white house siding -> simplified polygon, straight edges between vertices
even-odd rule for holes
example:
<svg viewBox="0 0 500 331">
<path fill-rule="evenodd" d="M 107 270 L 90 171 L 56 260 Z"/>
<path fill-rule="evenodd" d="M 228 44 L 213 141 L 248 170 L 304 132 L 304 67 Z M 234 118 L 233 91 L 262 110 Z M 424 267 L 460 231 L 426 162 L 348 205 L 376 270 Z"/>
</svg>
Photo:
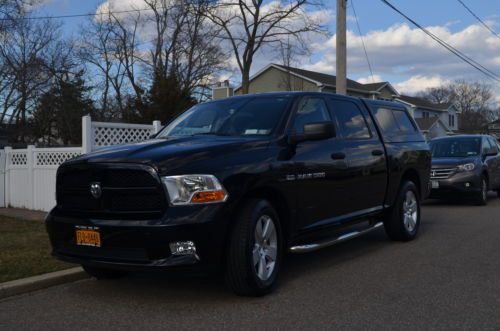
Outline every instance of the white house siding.
<svg viewBox="0 0 500 331">
<path fill-rule="evenodd" d="M 436 122 L 435 125 L 433 125 L 425 135 L 427 140 L 429 140 L 437 137 L 446 136 L 448 132 L 441 124 L 440 122 Z"/>
<path fill-rule="evenodd" d="M 443 112 L 440 114 L 440 118 L 443 123 L 448 126 L 450 130 L 455 131 L 459 130 L 458 129 L 458 117 L 456 111 L 454 107 L 450 107 L 447 112 Z M 452 126 L 449 125 L 449 115 L 453 115 L 455 119 L 454 125 Z"/>
</svg>

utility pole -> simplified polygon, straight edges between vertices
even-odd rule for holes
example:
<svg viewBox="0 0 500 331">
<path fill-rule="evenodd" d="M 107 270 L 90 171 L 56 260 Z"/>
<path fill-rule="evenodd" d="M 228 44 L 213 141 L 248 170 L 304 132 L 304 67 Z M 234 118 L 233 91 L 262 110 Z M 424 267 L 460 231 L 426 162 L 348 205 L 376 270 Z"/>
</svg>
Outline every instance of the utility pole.
<svg viewBox="0 0 500 331">
<path fill-rule="evenodd" d="M 346 64 L 346 8 L 347 0 L 337 0 L 336 9 L 336 93 L 338 94 L 347 95 L 346 79 L 347 81 L 346 72 L 347 71 Z"/>
</svg>

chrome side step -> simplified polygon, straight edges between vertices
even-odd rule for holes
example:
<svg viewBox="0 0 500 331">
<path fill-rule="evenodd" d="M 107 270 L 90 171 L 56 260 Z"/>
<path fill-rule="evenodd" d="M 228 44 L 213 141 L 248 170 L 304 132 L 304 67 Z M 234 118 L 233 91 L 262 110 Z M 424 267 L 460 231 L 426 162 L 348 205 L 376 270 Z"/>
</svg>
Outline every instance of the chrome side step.
<svg viewBox="0 0 500 331">
<path fill-rule="evenodd" d="M 344 234 L 338 237 L 329 239 L 322 241 L 310 244 L 301 245 L 289 247 L 289 251 L 295 253 L 305 253 L 317 250 L 323 248 L 345 241 L 362 235 L 372 231 L 382 226 L 384 222 L 379 222 L 364 230 L 360 231 L 355 231 Z"/>
</svg>

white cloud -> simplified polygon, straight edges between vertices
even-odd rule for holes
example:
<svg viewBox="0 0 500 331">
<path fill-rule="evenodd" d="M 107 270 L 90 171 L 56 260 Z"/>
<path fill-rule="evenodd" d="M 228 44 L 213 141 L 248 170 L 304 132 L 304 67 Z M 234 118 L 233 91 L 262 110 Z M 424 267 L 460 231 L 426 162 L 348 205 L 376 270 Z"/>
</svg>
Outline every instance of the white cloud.
<svg viewBox="0 0 500 331">
<path fill-rule="evenodd" d="M 428 88 L 432 88 L 441 86 L 451 82 L 451 81 L 440 76 L 434 75 L 436 76 L 427 76 L 418 75 L 410 77 L 408 80 L 393 84 L 397 91 L 403 94 L 408 94 L 412 95 L 420 91 L 422 91 Z"/>
<path fill-rule="evenodd" d="M 366 84 L 371 83 L 384 81 L 382 77 L 379 75 L 374 74 L 373 77 L 371 75 L 367 77 L 364 77 L 357 79 L 358 82 L 362 84 Z"/>
<path fill-rule="evenodd" d="M 409 76 L 421 75 L 426 76 L 437 74 L 452 79 L 470 76 L 477 78 L 484 78 L 473 68 L 456 57 L 418 29 L 405 24 L 396 24 L 384 30 L 376 30 L 368 32 L 364 37 L 365 43 L 373 69 L 376 73 Z M 500 75 L 500 62 L 498 58 L 500 53 L 500 40 L 494 36 L 482 26 L 476 24 L 452 33 L 447 26 L 432 26 L 427 29 L 486 67 Z M 348 74 L 353 75 L 366 73 L 368 69 L 361 41 L 361 37 L 349 30 L 347 34 L 348 56 Z M 327 42 L 320 44 L 314 44 L 315 52 L 322 54 L 321 59 L 308 67 L 318 69 L 330 69 L 335 67 L 335 44 L 336 36 L 334 35 Z"/>
</svg>

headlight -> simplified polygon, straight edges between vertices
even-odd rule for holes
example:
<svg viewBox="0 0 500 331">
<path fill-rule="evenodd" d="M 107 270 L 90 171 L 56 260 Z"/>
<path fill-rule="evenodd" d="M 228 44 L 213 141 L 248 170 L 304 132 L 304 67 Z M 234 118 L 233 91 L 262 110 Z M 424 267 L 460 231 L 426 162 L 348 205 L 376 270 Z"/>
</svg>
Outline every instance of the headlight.
<svg viewBox="0 0 500 331">
<path fill-rule="evenodd" d="M 468 163 L 466 164 L 460 165 L 457 167 L 458 171 L 470 171 L 474 170 L 475 166 L 475 164 L 473 163 Z"/>
<path fill-rule="evenodd" d="M 181 176 L 170 176 L 162 177 L 162 181 L 167 190 L 170 202 L 173 205 L 189 205 L 213 203 L 223 202 L 227 200 L 228 194 L 214 175 L 183 175 Z"/>
</svg>

